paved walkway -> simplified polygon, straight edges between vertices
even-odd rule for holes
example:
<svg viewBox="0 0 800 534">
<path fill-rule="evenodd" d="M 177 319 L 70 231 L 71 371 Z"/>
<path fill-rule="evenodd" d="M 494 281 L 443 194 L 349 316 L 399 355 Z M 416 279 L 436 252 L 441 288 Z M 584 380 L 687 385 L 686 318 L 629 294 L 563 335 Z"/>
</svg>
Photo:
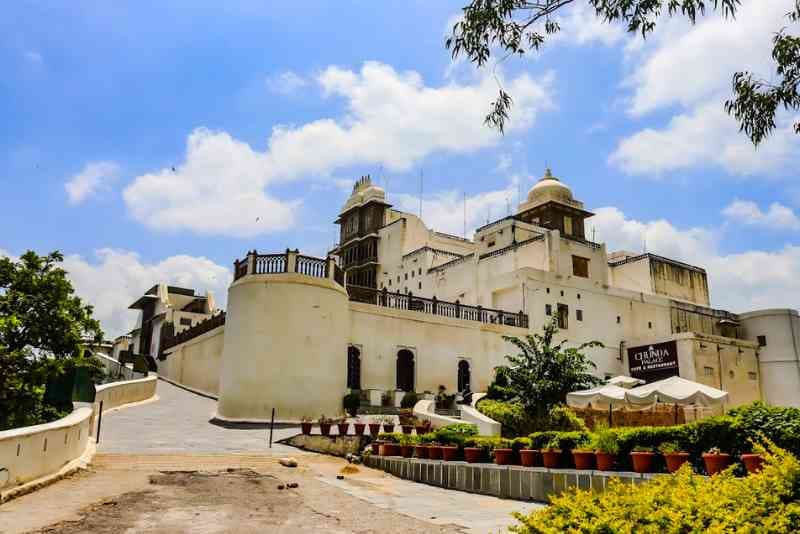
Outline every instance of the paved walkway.
<svg viewBox="0 0 800 534">
<path fill-rule="evenodd" d="M 275 429 L 273 437 L 273 449 L 268 449 L 268 429 L 264 426 L 242 427 L 238 426 L 226 428 L 210 422 L 216 409 L 216 401 L 190 392 L 159 379 L 157 389 L 159 400 L 110 412 L 103 416 L 98 451 L 104 453 L 184 453 L 188 454 L 203 453 L 260 452 L 277 455 L 298 454 L 298 449 L 279 444 L 279 440 L 298 434 L 300 427 Z"/>
</svg>

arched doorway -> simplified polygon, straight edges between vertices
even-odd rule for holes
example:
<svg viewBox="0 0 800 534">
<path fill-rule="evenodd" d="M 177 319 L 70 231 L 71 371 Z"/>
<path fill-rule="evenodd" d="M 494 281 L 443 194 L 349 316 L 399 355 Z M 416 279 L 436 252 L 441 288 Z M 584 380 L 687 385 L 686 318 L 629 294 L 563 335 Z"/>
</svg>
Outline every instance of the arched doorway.
<svg viewBox="0 0 800 534">
<path fill-rule="evenodd" d="M 348 347 L 347 362 L 347 388 L 355 390 L 360 390 L 360 363 L 360 351 L 357 347 L 352 346 Z"/>
<path fill-rule="evenodd" d="M 465 360 L 460 360 L 458 363 L 458 391 L 461 392 L 471 390 L 471 374 L 469 361 Z"/>
<path fill-rule="evenodd" d="M 397 354 L 396 372 L 397 382 L 397 389 L 403 391 L 414 391 L 414 354 L 409 350 L 405 349 L 401 349 Z"/>
</svg>

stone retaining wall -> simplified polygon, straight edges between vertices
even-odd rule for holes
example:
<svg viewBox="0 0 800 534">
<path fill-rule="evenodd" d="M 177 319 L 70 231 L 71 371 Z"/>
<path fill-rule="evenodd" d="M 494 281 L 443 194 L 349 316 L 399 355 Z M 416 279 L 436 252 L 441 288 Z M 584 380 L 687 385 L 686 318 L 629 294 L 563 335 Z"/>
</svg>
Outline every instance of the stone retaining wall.
<svg viewBox="0 0 800 534">
<path fill-rule="evenodd" d="M 371 455 L 364 458 L 364 464 L 370 467 L 383 470 L 398 477 L 440 487 L 519 500 L 548 502 L 549 498 L 571 488 L 591 489 L 597 491 L 604 491 L 613 478 L 626 483 L 638 484 L 663 474 L 642 474 L 630 472 L 609 472 L 590 470 L 560 469 L 551 469 L 540 467 L 503 466 L 487 463 L 445 462 L 438 460 L 409 459 L 395 456 L 385 457 Z"/>
</svg>

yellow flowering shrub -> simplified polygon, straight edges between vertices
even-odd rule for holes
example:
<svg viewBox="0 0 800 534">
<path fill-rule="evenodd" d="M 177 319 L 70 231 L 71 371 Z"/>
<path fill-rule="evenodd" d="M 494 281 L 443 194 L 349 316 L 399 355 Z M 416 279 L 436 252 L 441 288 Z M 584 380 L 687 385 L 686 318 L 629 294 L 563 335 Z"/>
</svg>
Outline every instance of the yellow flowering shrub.
<svg viewBox="0 0 800 534">
<path fill-rule="evenodd" d="M 689 466 L 685 465 L 674 475 L 666 475 L 640 485 L 614 481 L 603 494 L 582 490 L 572 490 L 553 498 L 549 507 L 529 514 L 514 514 L 519 523 L 511 527 L 511 531 L 519 534 L 602 533 L 656 533 L 660 534 L 681 533 L 723 533 L 736 532 L 759 533 L 800 533 L 800 463 L 797 458 L 782 449 L 769 445 L 769 451 L 761 451 L 765 458 L 764 468 L 760 473 L 740 478 L 734 477 L 732 469 L 709 478 L 693 474 Z"/>
</svg>

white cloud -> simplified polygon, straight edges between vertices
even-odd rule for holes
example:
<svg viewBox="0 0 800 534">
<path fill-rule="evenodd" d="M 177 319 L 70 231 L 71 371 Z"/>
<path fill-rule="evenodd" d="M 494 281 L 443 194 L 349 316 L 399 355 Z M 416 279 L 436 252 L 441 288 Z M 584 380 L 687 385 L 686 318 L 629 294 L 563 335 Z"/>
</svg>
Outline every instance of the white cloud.
<svg viewBox="0 0 800 534">
<path fill-rule="evenodd" d="M 186 229 L 201 233 L 249 237 L 262 233 L 287 229 L 300 202 L 279 200 L 267 193 L 269 186 L 276 183 L 317 176 L 328 176 L 337 169 L 357 165 L 384 165 L 391 171 L 407 170 L 424 157 L 437 152 L 464 153 L 496 145 L 503 137 L 482 125 L 488 104 L 495 96 L 498 87 L 492 77 L 486 76 L 472 84 L 449 83 L 439 87 L 427 87 L 418 73 L 412 71 L 400 73 L 388 65 L 367 61 L 358 72 L 330 66 L 316 78 L 326 96 L 344 98 L 348 113 L 340 119 L 321 119 L 298 126 L 274 126 L 265 152 L 260 152 L 226 133 L 197 129 L 189 137 L 185 162 L 173 170 L 169 168 L 137 177 L 124 193 L 126 204 L 136 219 L 155 229 L 164 230 Z M 553 74 L 546 74 L 537 80 L 526 74 L 503 82 L 515 99 L 513 119 L 507 126 L 507 135 L 530 128 L 539 112 L 553 108 L 551 89 Z"/>
<path fill-rule="evenodd" d="M 146 263 L 135 253 L 129 251 L 105 248 L 96 251 L 92 262 L 78 255 L 66 255 L 63 267 L 68 273 L 78 295 L 87 302 L 94 306 L 94 316 L 101 321 L 106 337 L 111 339 L 134 328 L 138 312 L 127 307 L 156 283 L 165 283 L 194 289 L 202 295 L 207 290 L 213 291 L 217 307 L 225 308 L 227 294 L 227 288 L 232 279 L 230 270 L 204 257 L 181 255 L 172 256 L 154 263 Z"/>
<path fill-rule="evenodd" d="M 102 190 L 108 190 L 111 183 L 118 179 L 120 171 L 119 165 L 114 162 L 105 161 L 87 163 L 82 171 L 70 177 L 65 184 L 65 188 L 68 198 L 70 204 L 78 204 L 82 202 L 92 195 Z"/>
<path fill-rule="evenodd" d="M 794 213 L 792 209 L 779 203 L 775 202 L 771 204 L 766 212 L 761 210 L 755 202 L 749 201 L 736 200 L 723 210 L 723 215 L 735 222 L 747 225 L 761 226 L 777 230 L 800 230 L 800 217 Z"/>
<path fill-rule="evenodd" d="M 485 224 L 489 221 L 498 219 L 508 214 L 510 208 L 512 214 L 516 212 L 517 185 L 519 178 L 515 176 L 507 188 L 493 191 L 485 192 L 466 197 L 466 238 L 472 238 L 475 229 Z M 453 235 L 462 236 L 464 232 L 464 196 L 462 192 L 451 190 L 439 192 L 423 197 L 423 219 L 428 226 L 435 230 Z M 393 199 L 398 208 L 409 213 L 418 214 L 419 210 L 419 196 L 404 194 L 394 194 Z"/>
<path fill-rule="evenodd" d="M 267 80 L 267 85 L 270 90 L 278 94 L 289 95 L 308 85 L 308 81 L 304 78 L 292 71 L 286 71 L 278 75 L 271 77 Z"/>
<path fill-rule="evenodd" d="M 618 208 L 606 207 L 595 210 L 596 216 L 588 221 L 598 229 L 597 239 L 607 242 L 609 250 L 622 249 L 637 251 L 642 249 L 642 244 L 646 242 L 646 250 L 706 268 L 708 275 L 713 306 L 737 312 L 773 307 L 798 308 L 800 291 L 800 246 L 788 245 L 776 251 L 752 250 L 735 253 L 721 253 L 715 233 L 706 228 L 679 229 L 664 220 L 642 222 L 627 218 Z"/>
<path fill-rule="evenodd" d="M 626 37 L 627 33 L 622 24 L 605 22 L 588 3 L 575 3 L 565 7 L 558 18 L 561 30 L 549 38 L 548 42 L 556 42 L 564 44 L 570 44 L 583 45 L 595 43 L 611 46 L 616 44 Z"/>
<path fill-rule="evenodd" d="M 632 90 L 628 111 L 635 118 L 656 111 L 676 107 L 676 112 L 666 126 L 641 130 L 622 140 L 609 161 L 631 174 L 658 174 L 685 168 L 715 166 L 737 175 L 773 173 L 797 163 L 800 144 L 791 127 L 791 118 L 781 111 L 778 117 L 779 127 L 764 144 L 756 149 L 740 131 L 737 122 L 724 111 L 723 102 L 731 96 L 731 80 L 735 71 L 748 70 L 768 80 L 775 67 L 771 59 L 772 38 L 775 32 L 787 24 L 786 14 L 793 6 L 794 0 L 744 0 L 734 20 L 726 19 L 717 12 L 710 12 L 693 26 L 680 16 L 659 21 L 656 31 L 644 42 L 640 39 L 627 48 L 626 58 L 631 62 L 632 73 L 623 84 Z"/>
<path fill-rule="evenodd" d="M 735 175 L 749 175 L 777 170 L 797 161 L 800 153 L 800 138 L 792 130 L 791 121 L 782 121 L 774 133 L 757 148 L 740 132 L 736 121 L 725 112 L 721 97 L 699 105 L 687 113 L 674 116 L 664 129 L 644 129 L 622 140 L 609 158 L 609 162 L 632 174 L 658 174 L 690 167 L 716 165 Z"/>
</svg>

